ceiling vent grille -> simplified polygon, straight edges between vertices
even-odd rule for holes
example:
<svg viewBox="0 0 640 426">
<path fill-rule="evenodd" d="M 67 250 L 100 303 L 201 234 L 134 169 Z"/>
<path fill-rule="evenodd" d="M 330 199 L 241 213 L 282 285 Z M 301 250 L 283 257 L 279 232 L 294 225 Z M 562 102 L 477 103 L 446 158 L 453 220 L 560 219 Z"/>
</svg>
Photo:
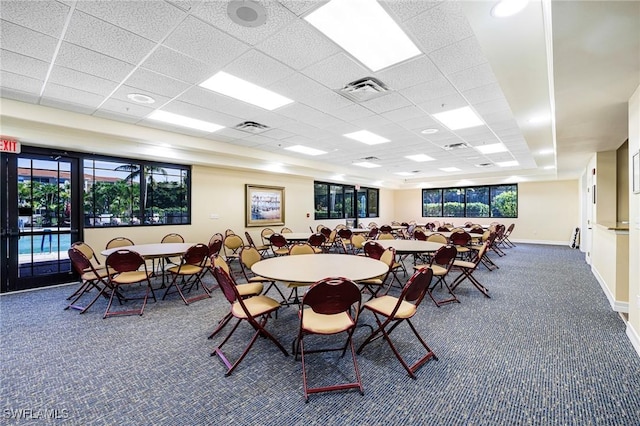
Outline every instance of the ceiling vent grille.
<svg viewBox="0 0 640 426">
<path fill-rule="evenodd" d="M 444 145 L 442 148 L 447 151 L 463 149 L 469 148 L 469 146 L 467 143 L 461 142 L 460 143 L 456 143 L 452 144 Z"/>
<path fill-rule="evenodd" d="M 265 125 L 256 122 L 250 121 L 245 121 L 235 126 L 234 128 L 241 131 L 254 134 L 263 132 L 269 129 L 269 127 Z"/>
<path fill-rule="evenodd" d="M 379 160 L 379 158 L 374 156 L 370 156 L 361 158 L 359 159 L 367 161 L 372 161 Z"/>
<path fill-rule="evenodd" d="M 347 84 L 341 89 L 337 91 L 341 95 L 355 102 L 362 102 L 384 95 L 390 90 L 383 82 L 373 77 L 366 77 Z"/>
<path fill-rule="evenodd" d="M 481 163 L 479 164 L 475 164 L 475 167 L 482 168 L 492 167 L 493 165 L 493 163 Z"/>
</svg>

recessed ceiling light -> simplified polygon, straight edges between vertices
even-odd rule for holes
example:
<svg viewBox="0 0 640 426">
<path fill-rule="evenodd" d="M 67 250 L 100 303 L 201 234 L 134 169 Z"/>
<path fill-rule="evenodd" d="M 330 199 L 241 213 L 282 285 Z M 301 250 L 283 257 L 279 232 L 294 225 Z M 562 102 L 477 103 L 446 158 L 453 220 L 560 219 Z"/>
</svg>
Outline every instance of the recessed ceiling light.
<svg viewBox="0 0 640 426">
<path fill-rule="evenodd" d="M 406 158 L 416 162 L 423 162 L 432 161 L 436 159 L 424 154 L 418 154 L 414 155 L 405 156 L 405 158 Z"/>
<path fill-rule="evenodd" d="M 440 168 L 439 170 L 446 172 L 454 172 L 461 171 L 461 169 L 454 167 L 448 167 L 444 168 Z"/>
<path fill-rule="evenodd" d="M 372 70 L 376 71 L 416 56 L 422 53 L 376 0 L 332 0 L 305 17 L 308 22 Z"/>
<path fill-rule="evenodd" d="M 310 155 L 314 156 L 319 155 L 326 154 L 327 152 L 320 150 L 300 145 L 295 145 L 286 148 L 284 149 L 288 150 L 308 155 Z"/>
<path fill-rule="evenodd" d="M 438 132 L 440 130 L 433 128 L 429 128 L 421 131 L 422 134 L 434 134 Z"/>
<path fill-rule="evenodd" d="M 225 127 L 217 124 L 201 120 L 195 119 L 189 117 L 160 110 L 155 110 L 147 118 L 151 120 L 158 121 L 183 127 L 190 128 L 207 132 L 214 132 Z"/>
<path fill-rule="evenodd" d="M 262 5 L 257 2 L 249 0 L 235 0 L 229 2 L 227 6 L 227 14 L 232 21 L 244 27 L 256 27 L 265 23 L 267 15 L 266 10 Z"/>
<path fill-rule="evenodd" d="M 511 16 L 519 12 L 527 6 L 529 0 L 501 0 L 493 7 L 491 11 L 491 15 L 495 17 L 506 17 Z"/>
<path fill-rule="evenodd" d="M 484 123 L 476 113 L 468 106 L 439 113 L 433 114 L 434 117 L 444 125 L 451 130 L 456 130 L 468 128 L 483 125 Z"/>
<path fill-rule="evenodd" d="M 483 154 L 491 154 L 509 151 L 503 143 L 495 143 L 493 144 L 475 146 L 474 148 Z"/>
<path fill-rule="evenodd" d="M 511 160 L 513 161 L 497 162 L 496 161 L 496 165 L 500 167 L 511 167 L 518 166 L 519 164 L 519 162 L 515 160 Z"/>
<path fill-rule="evenodd" d="M 127 95 L 128 99 L 137 103 L 146 104 L 151 104 L 155 103 L 155 99 L 147 95 L 136 93 L 131 93 Z"/>
<path fill-rule="evenodd" d="M 220 71 L 199 85 L 199 86 L 222 94 L 260 107 L 269 110 L 273 110 L 293 102 L 294 101 L 262 87 L 224 72 Z"/>
<path fill-rule="evenodd" d="M 390 142 L 390 140 L 373 133 L 365 130 L 355 132 L 346 134 L 342 136 L 370 145 L 374 145 L 383 143 Z"/>
<path fill-rule="evenodd" d="M 366 168 L 374 168 L 381 167 L 380 165 L 369 162 L 363 161 L 365 162 L 359 162 L 353 163 L 353 165 Z"/>
<path fill-rule="evenodd" d="M 554 150 L 552 149 L 543 149 L 537 152 L 539 153 L 537 154 L 542 155 L 550 155 L 554 153 Z"/>
</svg>

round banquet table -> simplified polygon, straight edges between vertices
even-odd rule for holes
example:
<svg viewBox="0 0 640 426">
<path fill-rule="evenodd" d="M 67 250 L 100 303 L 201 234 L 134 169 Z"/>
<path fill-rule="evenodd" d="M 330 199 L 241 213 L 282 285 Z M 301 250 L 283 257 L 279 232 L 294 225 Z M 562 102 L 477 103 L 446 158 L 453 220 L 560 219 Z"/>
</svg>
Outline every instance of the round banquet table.
<svg viewBox="0 0 640 426">
<path fill-rule="evenodd" d="M 282 233 L 281 235 L 288 241 L 307 241 L 309 238 L 311 234 L 310 232 L 294 232 L 290 233 Z"/>
<path fill-rule="evenodd" d="M 118 250 L 129 250 L 137 252 L 144 258 L 150 259 L 152 258 L 176 256 L 184 254 L 195 243 L 154 243 L 150 244 L 139 244 L 128 246 L 117 247 L 103 250 L 100 254 L 106 256 Z"/>
<path fill-rule="evenodd" d="M 358 281 L 373 278 L 385 274 L 388 270 L 388 265 L 380 261 L 362 256 L 342 254 L 303 254 L 305 255 L 282 256 L 265 259 L 254 264 L 251 269 L 257 275 L 278 281 L 304 283 L 311 284 L 327 277 L 343 277 L 354 281 Z"/>
<path fill-rule="evenodd" d="M 397 254 L 413 254 L 431 252 L 437 251 L 443 244 L 434 242 L 417 240 L 408 240 L 397 239 L 393 240 L 376 240 L 376 242 L 386 249 L 392 247 L 395 249 Z"/>
</svg>

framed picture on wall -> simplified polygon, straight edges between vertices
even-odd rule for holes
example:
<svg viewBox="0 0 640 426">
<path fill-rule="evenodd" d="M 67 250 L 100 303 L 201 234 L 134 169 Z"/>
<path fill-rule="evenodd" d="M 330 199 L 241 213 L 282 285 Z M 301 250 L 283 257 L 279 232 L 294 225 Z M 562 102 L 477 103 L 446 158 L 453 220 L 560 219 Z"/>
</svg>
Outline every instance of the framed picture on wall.
<svg viewBox="0 0 640 426">
<path fill-rule="evenodd" d="M 285 189 L 282 187 L 276 187 L 246 184 L 246 218 L 245 223 L 247 227 L 254 227 L 278 225 L 284 225 L 285 221 Z"/>
<path fill-rule="evenodd" d="M 634 154 L 632 158 L 632 177 L 633 189 L 633 193 L 640 193 L 640 151 Z"/>
</svg>

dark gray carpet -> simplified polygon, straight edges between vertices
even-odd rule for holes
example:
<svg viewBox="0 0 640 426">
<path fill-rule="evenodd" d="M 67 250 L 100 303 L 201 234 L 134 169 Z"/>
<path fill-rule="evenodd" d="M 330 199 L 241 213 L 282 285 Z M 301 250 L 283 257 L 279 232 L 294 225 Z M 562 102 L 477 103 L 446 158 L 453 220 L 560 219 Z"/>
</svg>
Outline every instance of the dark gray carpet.
<svg viewBox="0 0 640 426">
<path fill-rule="evenodd" d="M 136 316 L 101 319 L 107 301 L 100 300 L 85 314 L 62 310 L 73 287 L 52 288 L 0 297 L 2 347 L 1 372 L 2 421 L 11 424 L 145 425 L 176 424 L 301 425 L 408 424 L 459 425 L 640 425 L 640 359 L 625 335 L 625 323 L 612 310 L 579 251 L 563 247 L 520 244 L 502 258 L 494 257 L 500 269 L 490 272 L 481 267 L 476 276 L 488 287 L 493 298 L 487 299 L 467 282 L 456 289 L 461 302 L 437 308 L 426 298 L 414 322 L 440 360 L 427 362 L 417 373 L 417 380 L 410 379 L 382 339 L 369 345 L 358 358 L 365 389 L 364 397 L 353 391 L 311 395 L 309 405 L 303 402 L 300 362 L 285 356 L 266 340 L 261 338 L 231 377 L 225 377 L 223 364 L 209 353 L 222 336 L 212 341 L 205 338 L 229 307 L 218 290 L 214 297 L 186 306 L 175 297 L 148 305 L 143 317 Z M 349 356 L 339 360 L 336 355 L 317 355 L 310 359 L 316 383 L 349 373 Z M 295 308 L 284 306 L 268 326 L 289 350 L 297 328 Z M 419 345 L 414 340 L 402 341 L 411 334 L 405 324 L 393 333 L 400 349 L 409 360 L 416 358 Z M 9 418 L 19 410 L 28 410 L 26 417 L 45 416 L 45 410 L 56 410 L 61 419 L 52 421 Z M 363 327 L 356 332 L 356 344 L 365 339 L 369 328 Z M 373 318 L 366 312 L 360 320 L 373 325 Z M 252 332 L 245 326 L 238 337 Z"/>
</svg>

